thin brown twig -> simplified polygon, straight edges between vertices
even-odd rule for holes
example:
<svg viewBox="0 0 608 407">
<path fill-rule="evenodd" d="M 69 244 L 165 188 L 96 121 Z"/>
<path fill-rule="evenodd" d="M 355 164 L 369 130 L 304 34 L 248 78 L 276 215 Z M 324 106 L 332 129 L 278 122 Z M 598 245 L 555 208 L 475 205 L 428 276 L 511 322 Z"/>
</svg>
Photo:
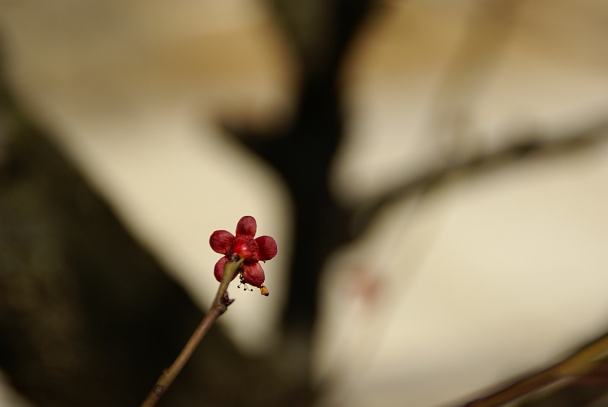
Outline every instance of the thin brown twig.
<svg viewBox="0 0 608 407">
<path fill-rule="evenodd" d="M 233 301 L 229 299 L 227 291 L 228 286 L 244 260 L 242 258 L 234 262 L 230 261 L 226 262 L 222 279 L 215 298 L 209 310 L 171 366 L 167 369 L 165 369 L 140 407 L 153 407 L 163 395 L 187 362 L 201 341 L 217 318 L 225 312 L 227 308 Z"/>
<path fill-rule="evenodd" d="M 564 360 L 544 370 L 526 377 L 496 392 L 484 397 L 466 403 L 463 407 L 497 407 L 550 385 L 558 382 L 579 377 L 591 371 L 599 360 L 608 354 L 608 334 L 606 334 L 583 347 L 572 355 Z"/>
</svg>

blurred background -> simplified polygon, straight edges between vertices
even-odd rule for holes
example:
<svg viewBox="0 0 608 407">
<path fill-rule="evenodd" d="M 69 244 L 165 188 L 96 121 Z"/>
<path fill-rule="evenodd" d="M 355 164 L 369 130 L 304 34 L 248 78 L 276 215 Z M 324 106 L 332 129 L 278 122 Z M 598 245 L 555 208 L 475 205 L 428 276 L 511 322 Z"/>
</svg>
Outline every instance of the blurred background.
<svg viewBox="0 0 608 407">
<path fill-rule="evenodd" d="M 455 406 L 492 391 L 498 385 L 551 365 L 608 330 L 608 2 L 604 0 L 316 0 L 130 1 L 74 0 L 0 0 L 0 379 L 0 406 L 138 406 L 164 368 L 172 362 L 209 306 L 218 285 L 211 272 L 218 257 L 207 241 L 214 229 L 233 230 L 244 214 L 257 218 L 259 235 L 271 235 L 278 241 L 279 256 L 264 265 L 270 297 L 229 288 L 236 301 L 213 328 L 159 406 Z M 608 372 L 524 401 L 531 406 L 608 406 Z"/>
</svg>

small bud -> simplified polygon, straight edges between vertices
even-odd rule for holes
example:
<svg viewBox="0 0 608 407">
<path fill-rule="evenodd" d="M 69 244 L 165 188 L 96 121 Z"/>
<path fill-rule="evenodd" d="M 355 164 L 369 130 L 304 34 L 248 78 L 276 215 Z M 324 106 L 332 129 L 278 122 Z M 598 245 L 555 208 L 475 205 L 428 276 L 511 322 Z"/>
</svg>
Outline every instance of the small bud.
<svg viewBox="0 0 608 407">
<path fill-rule="evenodd" d="M 262 285 L 260 288 L 261 294 L 261 295 L 265 296 L 269 296 L 269 292 L 267 288 L 266 287 Z"/>
</svg>

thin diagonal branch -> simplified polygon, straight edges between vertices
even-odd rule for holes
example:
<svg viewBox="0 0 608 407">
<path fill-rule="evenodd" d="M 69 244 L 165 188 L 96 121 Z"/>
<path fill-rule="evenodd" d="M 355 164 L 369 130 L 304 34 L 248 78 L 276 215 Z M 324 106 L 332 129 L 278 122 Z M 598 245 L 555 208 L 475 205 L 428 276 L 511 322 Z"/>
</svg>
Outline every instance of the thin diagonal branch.
<svg viewBox="0 0 608 407">
<path fill-rule="evenodd" d="M 356 212 L 351 229 L 355 237 L 363 233 L 377 213 L 387 205 L 404 197 L 424 186 L 425 188 L 430 189 L 439 184 L 449 176 L 460 171 L 471 171 L 487 169 L 493 166 L 507 165 L 534 153 L 548 152 L 556 154 L 573 151 L 590 146 L 608 137 L 608 120 L 602 120 L 555 139 L 545 140 L 539 135 L 531 134 L 530 137 L 525 137 L 526 141 L 512 144 L 496 151 L 490 152 L 484 154 L 471 156 L 456 162 L 452 161 L 428 170 L 418 178 L 406 180 L 401 184 L 387 190 L 369 204 L 365 204 Z"/>
<path fill-rule="evenodd" d="M 565 383 L 580 377 L 593 370 L 597 363 L 608 354 L 608 333 L 589 343 L 564 360 L 546 369 L 534 374 L 528 376 L 500 390 L 491 394 L 464 404 L 463 407 L 497 407 L 538 390 L 542 389 L 549 385 L 561 382 Z"/>
<path fill-rule="evenodd" d="M 196 329 L 178 356 L 170 367 L 164 370 L 145 400 L 140 407 L 153 407 L 163 395 L 182 369 L 217 318 L 222 315 L 233 301 L 229 299 L 227 291 L 228 286 L 245 259 L 242 258 L 235 262 L 227 261 L 224 267 L 224 272 L 215 298 L 210 309 Z"/>
</svg>

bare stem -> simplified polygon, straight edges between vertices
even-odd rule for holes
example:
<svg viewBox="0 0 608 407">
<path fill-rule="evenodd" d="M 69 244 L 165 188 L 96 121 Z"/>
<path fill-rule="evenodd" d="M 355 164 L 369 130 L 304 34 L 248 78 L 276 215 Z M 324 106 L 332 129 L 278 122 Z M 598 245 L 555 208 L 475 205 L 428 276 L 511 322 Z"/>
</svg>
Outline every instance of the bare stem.
<svg viewBox="0 0 608 407">
<path fill-rule="evenodd" d="M 489 395 L 467 403 L 462 407 L 496 407 L 557 382 L 582 376 L 593 369 L 600 358 L 605 357 L 608 352 L 608 334 L 586 345 L 572 355 L 561 362 L 547 369 L 527 377 L 501 390 Z"/>
<path fill-rule="evenodd" d="M 167 369 L 165 369 L 148 395 L 141 405 L 141 407 L 150 407 L 155 406 L 158 401 L 177 376 L 191 356 L 198 345 L 218 317 L 224 313 L 233 300 L 229 300 L 227 289 L 234 276 L 243 262 L 242 258 L 235 262 L 229 261 L 225 263 L 223 277 L 214 300 L 209 310 L 171 366 Z"/>
</svg>

